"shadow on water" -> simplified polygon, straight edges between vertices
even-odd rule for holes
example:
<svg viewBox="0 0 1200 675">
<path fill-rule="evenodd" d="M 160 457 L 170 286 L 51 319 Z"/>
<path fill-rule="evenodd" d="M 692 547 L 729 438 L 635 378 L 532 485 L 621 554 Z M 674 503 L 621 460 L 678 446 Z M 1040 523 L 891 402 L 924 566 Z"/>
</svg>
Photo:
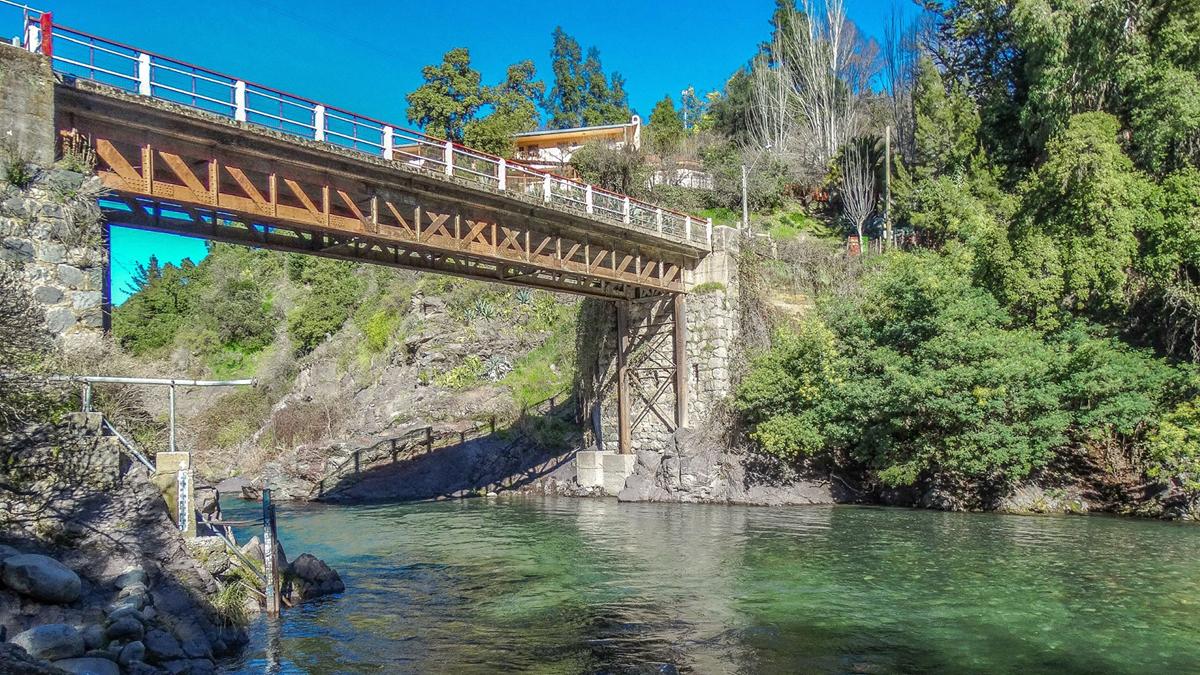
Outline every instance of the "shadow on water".
<svg viewBox="0 0 1200 675">
<path fill-rule="evenodd" d="M 1025 672 L 1190 672 L 1200 664 L 1200 642 L 1194 633 L 1194 600 L 1200 590 L 1200 529 L 1099 518 L 1029 518 L 850 507 L 755 508 L 616 503 L 610 500 L 513 498 L 392 505 L 292 507 L 281 513 L 286 547 L 315 552 L 341 571 L 349 586 L 345 595 L 286 612 L 280 625 L 278 672 L 733 672 L 892 673 Z M 261 672 L 267 661 L 267 646 L 259 636 L 240 672 Z"/>
</svg>

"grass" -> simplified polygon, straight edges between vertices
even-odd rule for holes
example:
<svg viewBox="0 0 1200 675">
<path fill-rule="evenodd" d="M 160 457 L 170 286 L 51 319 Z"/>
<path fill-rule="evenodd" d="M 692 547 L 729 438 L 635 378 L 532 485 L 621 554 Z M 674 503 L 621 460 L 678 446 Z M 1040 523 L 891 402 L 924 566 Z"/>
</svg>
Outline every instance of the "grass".
<svg viewBox="0 0 1200 675">
<path fill-rule="evenodd" d="M 699 215 L 712 219 L 714 225 L 735 225 L 741 222 L 741 214 L 731 209 L 723 207 L 715 207 L 699 211 Z"/>
<path fill-rule="evenodd" d="M 839 232 L 823 221 L 813 216 L 797 203 L 789 203 L 782 208 L 759 220 L 766 228 L 771 237 L 777 240 L 785 241 L 794 239 L 802 233 L 824 238 L 840 237 Z"/>
<path fill-rule="evenodd" d="M 726 287 L 722 282 L 710 281 L 699 284 L 692 289 L 692 293 L 698 295 L 702 295 L 710 293 L 714 293 L 724 291 Z"/>
</svg>

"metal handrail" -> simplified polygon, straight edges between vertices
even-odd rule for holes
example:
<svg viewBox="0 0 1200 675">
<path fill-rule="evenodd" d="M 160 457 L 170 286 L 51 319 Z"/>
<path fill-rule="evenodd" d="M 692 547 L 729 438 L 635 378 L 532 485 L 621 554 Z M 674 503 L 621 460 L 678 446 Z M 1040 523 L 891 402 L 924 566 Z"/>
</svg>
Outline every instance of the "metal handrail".
<svg viewBox="0 0 1200 675">
<path fill-rule="evenodd" d="M 130 455 L 136 459 L 146 467 L 149 472 L 153 474 L 155 471 L 155 467 L 145 455 L 130 441 L 125 438 L 111 423 L 107 417 L 102 417 L 102 423 L 118 440 L 128 451 Z"/>
<path fill-rule="evenodd" d="M 26 48 L 32 51 L 46 51 L 55 70 L 69 76 L 91 80 L 144 95 L 277 130 L 388 160 L 402 166 L 441 171 L 449 178 L 468 181 L 502 193 L 529 196 L 538 194 L 533 182 L 542 181 L 541 199 L 546 203 L 564 207 L 665 238 L 711 248 L 712 220 L 665 208 L 491 154 L 384 121 L 131 46 L 58 24 L 46 16 L 37 21 L 27 16 Z M 107 62 L 120 59 L 130 62 L 134 75 L 117 72 Z M 434 157 L 416 154 L 404 143 L 432 149 Z M 58 51 L 87 50 L 87 58 L 76 58 Z M 38 39 L 39 26 L 49 26 L 49 40 Z M 513 187 L 508 186 L 509 171 L 521 174 Z M 277 103 L 276 110 L 263 110 L 260 100 Z M 290 106 L 302 119 L 290 119 L 283 106 Z M 190 87 L 175 81 L 180 78 L 191 79 Z M 103 55 L 104 64 L 96 64 L 96 53 Z M 165 82 L 159 75 L 170 75 L 172 82 Z M 5 4 L 17 5 L 11 0 L 0 0 Z"/>
</svg>

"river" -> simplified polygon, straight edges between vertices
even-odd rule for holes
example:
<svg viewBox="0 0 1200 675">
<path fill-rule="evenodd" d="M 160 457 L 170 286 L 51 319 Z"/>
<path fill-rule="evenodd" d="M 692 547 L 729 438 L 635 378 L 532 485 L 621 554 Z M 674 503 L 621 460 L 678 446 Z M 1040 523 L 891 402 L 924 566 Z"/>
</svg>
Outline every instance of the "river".
<svg viewBox="0 0 1200 675">
<path fill-rule="evenodd" d="M 275 624 L 261 618 L 252 626 L 253 642 L 233 672 L 330 673 L 637 672 L 768 673 L 1165 673 L 1200 672 L 1200 527 L 1107 517 L 1030 517 L 857 507 L 768 508 L 618 503 L 612 500 L 503 498 L 400 505 L 281 507 L 278 523 L 288 553 L 312 552 L 340 571 L 348 591 L 286 612 Z"/>
</svg>

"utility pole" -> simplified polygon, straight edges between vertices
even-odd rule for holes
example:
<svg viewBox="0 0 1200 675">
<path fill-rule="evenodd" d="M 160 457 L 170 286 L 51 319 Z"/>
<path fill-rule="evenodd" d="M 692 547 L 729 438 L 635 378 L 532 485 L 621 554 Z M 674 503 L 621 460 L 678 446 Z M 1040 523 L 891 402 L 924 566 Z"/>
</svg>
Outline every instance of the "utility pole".
<svg viewBox="0 0 1200 675">
<path fill-rule="evenodd" d="M 892 233 L 892 228 L 890 219 L 891 205 L 890 185 L 891 177 L 890 143 L 891 133 L 891 125 L 885 127 L 885 158 L 884 197 L 884 239 L 891 243 Z"/>
<path fill-rule="evenodd" d="M 742 184 L 742 228 L 743 234 L 749 234 L 748 205 L 748 170 L 746 164 L 741 164 Z"/>
</svg>

